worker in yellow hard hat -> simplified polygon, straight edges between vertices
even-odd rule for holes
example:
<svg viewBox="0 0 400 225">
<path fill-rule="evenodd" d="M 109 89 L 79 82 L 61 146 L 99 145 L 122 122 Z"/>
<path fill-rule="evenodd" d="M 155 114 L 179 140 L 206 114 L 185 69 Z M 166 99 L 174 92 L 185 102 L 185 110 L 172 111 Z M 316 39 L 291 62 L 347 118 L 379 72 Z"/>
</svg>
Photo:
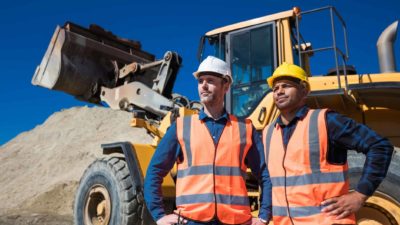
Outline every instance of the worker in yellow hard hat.
<svg viewBox="0 0 400 225">
<path fill-rule="evenodd" d="M 309 109 L 306 105 L 306 100 L 310 90 L 310 86 L 306 72 L 301 67 L 288 63 L 282 63 L 267 81 L 273 92 L 273 100 L 280 113 L 276 121 L 268 125 L 263 131 L 264 153 L 272 184 L 272 211 L 274 224 L 320 225 L 345 224 L 356 224 L 355 214 L 362 206 L 368 197 L 372 195 L 386 175 L 394 148 L 387 139 L 380 136 L 368 127 L 329 109 Z M 347 149 L 353 149 L 366 155 L 366 160 L 360 181 L 355 187 L 355 191 L 349 193 L 349 185 L 347 155 Z"/>
</svg>

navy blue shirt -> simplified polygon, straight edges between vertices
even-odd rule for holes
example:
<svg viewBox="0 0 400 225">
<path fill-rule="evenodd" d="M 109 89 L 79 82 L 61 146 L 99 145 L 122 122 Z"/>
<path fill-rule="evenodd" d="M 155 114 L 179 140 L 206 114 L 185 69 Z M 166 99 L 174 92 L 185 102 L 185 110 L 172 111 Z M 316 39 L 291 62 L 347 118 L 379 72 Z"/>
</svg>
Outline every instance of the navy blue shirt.
<svg viewBox="0 0 400 225">
<path fill-rule="evenodd" d="M 334 111 L 328 111 L 326 115 L 327 126 L 329 145 L 328 144 L 327 162 L 334 164 L 344 164 L 347 160 L 347 150 L 354 150 L 367 156 L 361 178 L 356 187 L 356 191 L 357 191 L 368 196 L 372 195 L 384 178 L 385 177 L 389 167 L 393 151 L 393 147 L 387 139 L 380 136 L 370 128 L 338 113 Z M 285 126 L 279 116 L 277 122 L 283 131 L 283 141 L 285 148 L 297 125 L 297 121 L 304 118 L 309 110 L 308 106 L 305 106 L 298 110 L 294 118 Z"/>
<path fill-rule="evenodd" d="M 176 135 L 176 123 L 173 123 L 169 128 L 158 146 L 152 158 L 146 174 L 144 185 L 144 197 L 148 208 L 151 214 L 156 221 L 166 214 L 163 206 L 161 186 L 163 179 L 163 177 L 167 175 L 174 165 L 178 158 L 182 158 L 183 156 L 181 148 Z M 271 190 L 272 186 L 267 168 L 266 167 L 262 141 L 259 133 L 258 133 L 253 126 L 252 139 L 252 145 L 247 154 L 245 160 L 246 164 L 250 167 L 253 175 L 258 179 L 262 192 L 260 196 L 260 203 L 259 217 L 265 220 L 269 220 L 271 216 L 272 195 Z M 200 111 L 199 115 L 199 119 L 204 121 L 216 145 L 229 118 L 229 115 L 225 112 L 219 119 L 215 120 L 204 113 L 204 111 Z"/>
</svg>

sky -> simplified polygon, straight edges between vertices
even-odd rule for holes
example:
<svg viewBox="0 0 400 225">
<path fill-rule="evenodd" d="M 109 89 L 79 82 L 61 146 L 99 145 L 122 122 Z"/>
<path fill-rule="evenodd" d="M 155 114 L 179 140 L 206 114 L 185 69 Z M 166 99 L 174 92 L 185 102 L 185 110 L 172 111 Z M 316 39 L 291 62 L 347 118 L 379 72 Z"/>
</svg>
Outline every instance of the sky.
<svg viewBox="0 0 400 225">
<path fill-rule="evenodd" d="M 150 1 L 116 0 L 112 1 L 94 0 L 29 1 L 25 0 L 4 1 L 0 7 L 0 63 L 2 84 L 0 90 L 0 145 L 4 144 L 22 132 L 28 131 L 41 124 L 55 112 L 75 106 L 83 106 L 89 104 L 77 100 L 67 94 L 31 85 L 31 80 L 37 65 L 39 65 L 57 25 L 62 25 L 68 20 L 87 28 L 91 24 L 97 24 L 121 37 L 140 41 L 144 50 L 153 54 L 158 58 L 162 57 L 166 51 L 175 51 L 183 57 L 183 64 L 176 81 L 174 92 L 182 94 L 193 100 L 198 100 L 196 83 L 192 75 L 198 65 L 196 55 L 200 37 L 208 31 L 226 25 L 291 9 L 297 5 L 304 11 L 330 5 L 335 6 L 346 22 L 350 58 L 348 64 L 355 65 L 358 73 L 379 73 L 379 66 L 377 56 L 376 43 L 381 32 L 393 22 L 400 19 L 400 0 L 379 1 L 375 0 L 330 0 L 238 0 L 222 1 L 216 0 L 190 1 L 166 1 L 154 0 Z M 397 40 L 395 51 L 397 67 L 400 71 L 400 45 Z M 304 27 L 305 31 L 316 31 L 311 27 Z M 312 21 L 319 24 L 319 18 Z"/>
</svg>

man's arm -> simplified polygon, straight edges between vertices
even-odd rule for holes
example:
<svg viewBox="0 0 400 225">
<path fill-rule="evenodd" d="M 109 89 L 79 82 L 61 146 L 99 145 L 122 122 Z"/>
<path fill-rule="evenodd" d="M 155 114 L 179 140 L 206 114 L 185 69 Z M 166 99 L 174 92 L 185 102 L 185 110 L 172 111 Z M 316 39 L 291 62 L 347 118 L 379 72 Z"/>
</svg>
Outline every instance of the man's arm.
<svg viewBox="0 0 400 225">
<path fill-rule="evenodd" d="M 264 151 L 263 146 L 260 135 L 253 126 L 253 131 L 252 138 L 253 144 L 247 154 L 246 159 L 247 164 L 251 169 L 252 173 L 258 180 L 260 187 L 261 187 L 260 202 L 259 218 L 263 219 L 263 220 L 268 222 L 272 216 L 272 185 L 267 167 L 265 161 Z"/>
<path fill-rule="evenodd" d="M 335 112 L 328 112 L 327 117 L 330 147 L 330 155 L 338 155 L 349 150 L 355 150 L 366 155 L 366 158 L 362 175 L 356 187 L 356 191 L 368 196 L 371 196 L 385 177 L 388 170 L 393 152 L 393 146 L 387 139 L 382 137 L 370 128 L 351 119 Z"/>
<path fill-rule="evenodd" d="M 146 176 L 144 182 L 144 198 L 147 206 L 154 220 L 156 221 L 165 216 L 165 211 L 163 205 L 163 200 L 161 186 L 163 179 L 168 173 L 172 168 L 178 157 L 180 153 L 180 147 L 176 135 L 176 122 L 169 127 L 169 128 L 163 138 L 160 142 L 152 158 L 147 170 Z"/>
<path fill-rule="evenodd" d="M 347 155 L 347 150 L 355 150 L 366 155 L 366 158 L 362 175 L 355 189 L 355 192 L 325 201 L 321 204 L 330 204 L 322 211 L 329 212 L 333 215 L 337 215 L 341 218 L 345 217 L 349 214 L 358 211 L 369 196 L 371 196 L 385 177 L 388 170 L 393 152 L 393 147 L 387 139 L 379 136 L 376 132 L 364 125 L 356 122 L 349 118 L 335 112 L 327 112 L 327 123 L 329 139 L 328 161 L 332 163 L 344 163 Z"/>
</svg>

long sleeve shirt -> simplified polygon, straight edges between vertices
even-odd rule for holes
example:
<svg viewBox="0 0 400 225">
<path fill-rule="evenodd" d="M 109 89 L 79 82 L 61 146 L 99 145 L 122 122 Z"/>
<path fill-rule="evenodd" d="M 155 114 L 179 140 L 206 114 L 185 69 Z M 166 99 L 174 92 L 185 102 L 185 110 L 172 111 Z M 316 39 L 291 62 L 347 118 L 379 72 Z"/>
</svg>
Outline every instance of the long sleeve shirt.
<svg viewBox="0 0 400 225">
<path fill-rule="evenodd" d="M 327 127 L 329 144 L 328 145 L 327 159 L 329 163 L 336 164 L 344 164 L 347 160 L 347 150 L 353 150 L 366 155 L 366 160 L 362 174 L 362 175 L 355 189 L 359 192 L 368 196 L 371 196 L 385 177 L 389 167 L 393 151 L 393 146 L 387 139 L 380 136 L 374 131 L 368 127 L 338 113 L 333 111 L 328 111 L 326 115 Z M 293 120 L 291 120 L 288 125 L 284 125 L 280 116 L 276 121 L 283 130 L 283 142 L 286 147 L 292 134 L 297 125 L 297 121 L 305 117 L 309 109 L 308 107 L 304 106 L 298 110 Z"/>
<path fill-rule="evenodd" d="M 178 159 L 182 160 L 183 155 L 182 150 L 177 138 L 176 131 L 176 123 L 173 123 L 169 128 L 158 146 L 153 156 L 147 171 L 144 184 L 144 196 L 147 207 L 153 217 L 156 221 L 165 215 L 161 187 L 164 175 L 165 177 Z M 252 145 L 245 158 L 245 162 L 251 169 L 252 173 L 258 180 L 261 188 L 259 217 L 265 220 L 269 220 L 271 217 L 271 207 L 272 203 L 271 190 L 272 186 L 267 168 L 266 167 L 262 141 L 259 133 L 258 133 L 253 126 L 252 141 Z M 204 121 L 215 143 L 217 143 L 229 118 L 228 114 L 225 112 L 219 119 L 215 120 L 207 116 L 204 111 L 200 111 L 199 115 L 199 119 Z"/>
</svg>

